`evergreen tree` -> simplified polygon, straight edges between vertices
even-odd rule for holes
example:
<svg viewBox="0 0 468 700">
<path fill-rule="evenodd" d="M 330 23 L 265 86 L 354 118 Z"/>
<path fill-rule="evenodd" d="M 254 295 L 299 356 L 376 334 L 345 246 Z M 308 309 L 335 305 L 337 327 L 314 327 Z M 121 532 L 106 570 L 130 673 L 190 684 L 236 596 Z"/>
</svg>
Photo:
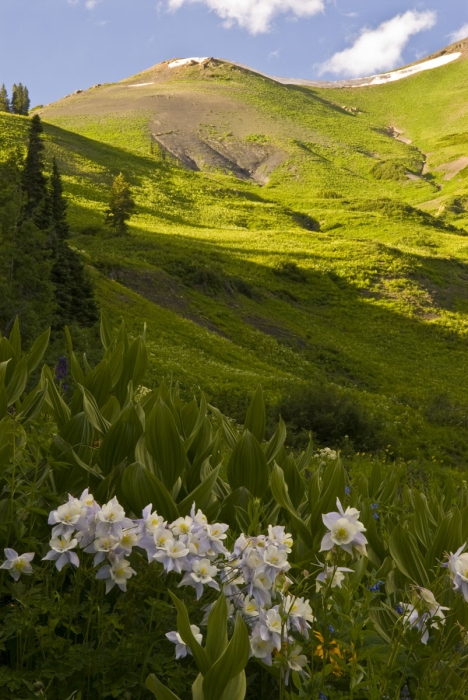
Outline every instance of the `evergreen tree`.
<svg viewBox="0 0 468 700">
<path fill-rule="evenodd" d="M 67 220 L 67 204 L 63 194 L 63 188 L 61 178 L 57 164 L 54 157 L 49 189 L 49 204 L 48 209 L 51 219 L 51 245 L 53 257 L 53 265 L 51 279 L 55 287 L 56 311 L 53 326 L 58 329 L 73 322 L 87 326 L 94 324 L 98 319 L 98 313 L 91 282 L 87 276 L 83 263 L 77 253 L 70 248 L 67 242 L 69 235 L 69 226 Z"/>
<path fill-rule="evenodd" d="M 23 331 L 27 337 L 31 338 L 51 323 L 55 305 L 53 285 L 50 278 L 52 265 L 51 255 L 47 248 L 48 233 L 38 228 L 32 219 L 24 217 L 25 194 L 23 188 L 22 161 L 19 154 L 15 154 L 1 167 L 0 178 L 0 327 L 5 333 L 11 326 L 17 314 L 20 316 Z"/>
<path fill-rule="evenodd" d="M 10 104 L 7 91 L 4 83 L 2 86 L 0 90 L 0 112 L 10 112 Z"/>
<path fill-rule="evenodd" d="M 30 102 L 28 89 L 20 83 L 18 85 L 14 84 L 13 86 L 11 104 L 11 111 L 15 114 L 27 116 L 29 114 Z"/>
<path fill-rule="evenodd" d="M 47 189 L 47 179 L 44 173 L 44 145 L 42 139 L 43 130 L 40 116 L 36 115 L 32 118 L 29 136 L 29 141 L 27 155 L 23 171 L 22 183 L 25 196 L 24 219 L 32 219 L 39 229 L 44 230 L 48 230 L 50 223 L 50 213 L 48 210 L 49 199 Z"/>
<path fill-rule="evenodd" d="M 118 233 L 126 233 L 128 229 L 127 222 L 131 217 L 136 205 L 131 195 L 130 187 L 121 172 L 114 180 L 111 191 L 109 207 L 106 213 L 106 223 L 114 229 Z"/>
</svg>

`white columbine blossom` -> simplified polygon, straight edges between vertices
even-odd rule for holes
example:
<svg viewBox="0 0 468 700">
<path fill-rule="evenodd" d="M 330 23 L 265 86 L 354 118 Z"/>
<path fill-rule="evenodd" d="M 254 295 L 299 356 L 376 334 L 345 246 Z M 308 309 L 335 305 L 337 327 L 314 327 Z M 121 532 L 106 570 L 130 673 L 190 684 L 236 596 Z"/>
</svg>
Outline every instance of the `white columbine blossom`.
<svg viewBox="0 0 468 700">
<path fill-rule="evenodd" d="M 130 562 L 113 554 L 109 555 L 110 564 L 105 565 L 99 569 L 96 575 L 96 579 L 104 579 L 106 582 L 106 594 L 116 585 L 124 592 L 126 592 L 127 582 L 136 572 L 131 567 Z"/>
<path fill-rule="evenodd" d="M 113 497 L 108 503 L 104 505 L 98 513 L 98 523 L 96 529 L 96 533 L 98 537 L 109 535 L 120 537 L 123 529 L 133 528 L 134 524 L 132 520 L 126 517 L 124 509 L 119 503 L 116 497 Z"/>
<path fill-rule="evenodd" d="M 52 533 L 53 537 L 58 537 L 73 532 L 80 519 L 86 514 L 86 506 L 78 499 L 69 496 L 69 501 L 66 503 L 60 506 L 49 514 L 48 524 L 54 526 Z"/>
<path fill-rule="evenodd" d="M 319 592 L 323 586 L 328 585 L 332 588 L 336 587 L 341 588 L 342 583 L 345 578 L 344 572 L 354 573 L 352 569 L 344 567 L 324 566 L 323 570 L 316 576 L 316 592 Z"/>
<path fill-rule="evenodd" d="M 15 581 L 19 580 L 21 574 L 32 574 L 33 570 L 30 562 L 34 559 L 35 553 L 27 553 L 20 555 L 14 550 L 9 548 L 5 548 L 4 551 L 6 557 L 6 561 L 0 566 L 0 569 L 9 570 L 11 575 Z"/>
<path fill-rule="evenodd" d="M 180 635 L 177 631 L 166 633 L 167 639 L 172 642 L 176 645 L 176 659 L 183 658 L 192 653 L 188 646 L 184 643 Z M 198 626 L 194 625 L 190 625 L 193 634 L 197 642 L 201 645 L 203 637 Z"/>
<path fill-rule="evenodd" d="M 206 559 L 195 560 L 192 565 L 192 571 L 185 574 L 185 575 L 179 585 L 180 586 L 186 585 L 195 587 L 198 601 L 201 597 L 204 589 L 204 584 L 219 591 L 220 590 L 219 585 L 213 578 L 219 572 L 216 566 L 212 565 L 209 559 L 205 558 Z"/>
<path fill-rule="evenodd" d="M 411 604 L 399 603 L 404 612 L 403 619 L 404 625 L 410 628 L 415 628 L 422 636 L 420 641 L 426 645 L 429 638 L 430 628 L 439 629 L 439 626 L 445 624 L 445 618 L 444 611 L 449 609 L 438 604 L 432 592 L 427 589 L 419 588 L 419 600 L 416 606 Z"/>
<path fill-rule="evenodd" d="M 77 567 L 79 566 L 79 560 L 77 554 L 72 551 L 78 544 L 78 538 L 72 538 L 72 534 L 70 533 L 57 537 L 53 537 L 50 541 L 49 545 L 51 549 L 43 559 L 47 561 L 56 561 L 56 567 L 60 572 L 64 566 L 69 563 Z"/>
<path fill-rule="evenodd" d="M 154 560 L 159 561 L 167 572 L 174 571 L 180 574 L 184 565 L 186 556 L 189 554 L 189 550 L 184 543 L 173 539 L 167 539 L 163 547 L 157 550 L 153 557 Z"/>
<path fill-rule="evenodd" d="M 365 530 L 364 525 L 358 520 L 360 513 L 356 508 L 347 507 L 345 512 L 338 497 L 337 500 L 337 507 L 339 512 L 332 512 L 322 515 L 323 524 L 330 530 L 323 537 L 320 551 L 330 551 L 336 544 L 350 554 L 353 554 L 353 547 L 361 554 L 365 556 L 367 555 L 366 547 L 367 541 L 366 537 L 362 534 Z"/>
<path fill-rule="evenodd" d="M 444 565 L 449 567 L 450 574 L 455 591 L 460 591 L 462 594 L 466 602 L 468 602 L 468 552 L 462 553 L 466 546 L 465 542 L 456 552 L 449 555 L 448 564 Z"/>
<path fill-rule="evenodd" d="M 282 606 L 283 608 L 283 613 L 287 616 L 290 626 L 308 638 L 308 630 L 311 628 L 309 623 L 313 623 L 315 619 L 309 602 L 302 597 L 296 598 L 290 595 L 284 597 Z"/>
</svg>

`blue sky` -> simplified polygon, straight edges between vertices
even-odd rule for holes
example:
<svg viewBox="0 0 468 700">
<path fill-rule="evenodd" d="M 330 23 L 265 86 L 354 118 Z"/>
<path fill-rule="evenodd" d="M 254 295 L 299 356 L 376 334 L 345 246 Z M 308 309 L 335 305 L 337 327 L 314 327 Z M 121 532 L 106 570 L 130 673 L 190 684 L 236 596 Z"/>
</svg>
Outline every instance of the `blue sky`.
<svg viewBox="0 0 468 700">
<path fill-rule="evenodd" d="M 0 0 L 0 83 L 4 82 L 10 92 L 13 81 L 28 85 L 33 104 L 47 104 L 77 89 L 84 89 L 97 82 L 118 81 L 164 60 L 177 57 L 210 56 L 221 57 L 249 65 L 270 74 L 290 77 L 327 80 L 363 76 L 384 71 L 411 62 L 447 45 L 457 36 L 468 35 L 468 0 L 428 0 L 411 3 L 407 0 Z"/>
</svg>

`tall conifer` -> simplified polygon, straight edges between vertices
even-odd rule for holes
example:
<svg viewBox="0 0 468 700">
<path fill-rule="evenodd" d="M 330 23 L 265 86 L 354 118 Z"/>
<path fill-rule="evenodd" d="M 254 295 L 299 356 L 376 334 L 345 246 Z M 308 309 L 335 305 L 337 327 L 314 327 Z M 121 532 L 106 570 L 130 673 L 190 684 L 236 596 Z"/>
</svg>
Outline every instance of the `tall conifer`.
<svg viewBox="0 0 468 700">
<path fill-rule="evenodd" d="M 109 207 L 106 213 L 106 223 L 112 227 L 118 233 L 126 233 L 128 230 L 127 222 L 131 217 L 136 205 L 132 197 L 129 184 L 125 179 L 124 175 L 121 172 L 113 181 L 110 198 Z"/>
<path fill-rule="evenodd" d="M 23 172 L 22 183 L 25 196 L 25 201 L 24 214 L 25 218 L 31 218 L 38 227 L 42 230 L 48 229 L 50 222 L 50 216 L 48 210 L 48 203 L 47 180 L 44 174 L 44 145 L 42 139 L 43 128 L 39 115 L 35 115 L 32 119 L 30 128 L 28 150 Z"/>
<path fill-rule="evenodd" d="M 67 218 L 67 204 L 63 194 L 63 187 L 59 170 L 54 157 L 49 187 L 49 204 L 48 209 L 51 219 L 51 245 L 54 262 L 51 277 L 52 282 L 55 286 L 56 311 L 53 326 L 58 329 L 73 322 L 86 326 L 91 325 L 98 320 L 98 313 L 94 297 L 93 288 L 82 262 L 77 253 L 70 248 L 67 242 L 70 233 Z"/>
<path fill-rule="evenodd" d="M 4 83 L 2 86 L 0 90 L 0 112 L 10 112 L 10 104 L 7 91 Z"/>
</svg>

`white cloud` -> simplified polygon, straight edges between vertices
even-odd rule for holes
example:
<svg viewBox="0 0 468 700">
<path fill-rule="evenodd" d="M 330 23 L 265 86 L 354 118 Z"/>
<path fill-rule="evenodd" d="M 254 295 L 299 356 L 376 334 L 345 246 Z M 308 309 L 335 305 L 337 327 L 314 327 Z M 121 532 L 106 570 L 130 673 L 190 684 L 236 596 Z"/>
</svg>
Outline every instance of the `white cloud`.
<svg viewBox="0 0 468 700">
<path fill-rule="evenodd" d="M 320 74 L 329 72 L 356 77 L 363 77 L 370 74 L 395 68 L 402 60 L 402 52 L 412 35 L 431 28 L 436 24 L 436 13 L 432 11 L 408 11 L 383 23 L 375 29 L 364 28 L 355 43 L 349 48 L 337 53 L 320 66 Z"/>
<path fill-rule="evenodd" d="M 85 7 L 89 10 L 93 10 L 97 5 L 100 1 L 101 0 L 86 0 L 85 5 Z"/>
<path fill-rule="evenodd" d="M 456 42 L 466 38 L 468 37 L 468 23 L 466 23 L 458 30 L 450 34 L 450 39 L 451 37 L 452 42 Z"/>
<path fill-rule="evenodd" d="M 314 15 L 324 10 L 324 0 L 168 0 L 169 9 L 176 10 L 186 4 L 204 3 L 209 9 L 214 11 L 225 21 L 225 26 L 230 27 L 236 23 L 254 34 L 270 31 L 272 21 L 275 16 L 282 13 L 288 13 L 296 17 L 305 17 Z"/>
</svg>

